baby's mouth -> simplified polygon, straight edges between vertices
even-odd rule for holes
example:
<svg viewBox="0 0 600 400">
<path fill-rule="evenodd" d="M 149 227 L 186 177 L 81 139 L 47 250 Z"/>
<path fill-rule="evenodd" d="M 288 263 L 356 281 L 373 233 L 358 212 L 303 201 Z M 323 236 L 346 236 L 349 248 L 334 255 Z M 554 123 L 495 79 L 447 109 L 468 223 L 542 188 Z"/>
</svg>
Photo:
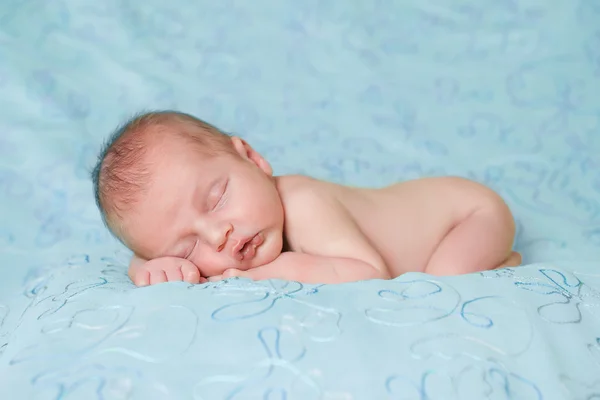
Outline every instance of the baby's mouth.
<svg viewBox="0 0 600 400">
<path fill-rule="evenodd" d="M 245 240 L 240 241 L 236 246 L 236 250 L 234 256 L 239 261 L 250 260 L 254 257 L 256 253 L 256 249 L 263 243 L 263 239 L 261 234 L 258 234 L 253 237 Z"/>
</svg>

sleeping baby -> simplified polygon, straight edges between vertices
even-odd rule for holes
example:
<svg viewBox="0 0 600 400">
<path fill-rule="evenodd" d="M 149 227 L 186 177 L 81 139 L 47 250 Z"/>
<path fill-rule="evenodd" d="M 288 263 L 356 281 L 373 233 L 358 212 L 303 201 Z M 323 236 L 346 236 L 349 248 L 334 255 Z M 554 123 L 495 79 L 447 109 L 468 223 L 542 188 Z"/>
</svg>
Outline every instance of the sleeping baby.
<svg viewBox="0 0 600 400">
<path fill-rule="evenodd" d="M 520 254 L 512 251 L 515 227 L 511 212 L 500 196 L 490 189 L 472 181 L 456 177 L 440 177 L 411 180 L 382 188 L 361 188 L 339 185 L 299 175 L 274 176 L 269 162 L 243 139 L 225 134 L 213 126 L 187 114 L 165 111 L 139 115 L 116 131 L 101 154 L 93 175 L 96 200 L 107 228 L 134 253 L 129 268 L 129 276 L 136 285 L 142 286 L 171 281 L 198 283 L 239 276 L 255 280 L 278 279 L 312 283 L 337 283 L 373 279 L 388 279 L 413 271 L 439 276 L 470 273 L 521 264 Z"/>
</svg>

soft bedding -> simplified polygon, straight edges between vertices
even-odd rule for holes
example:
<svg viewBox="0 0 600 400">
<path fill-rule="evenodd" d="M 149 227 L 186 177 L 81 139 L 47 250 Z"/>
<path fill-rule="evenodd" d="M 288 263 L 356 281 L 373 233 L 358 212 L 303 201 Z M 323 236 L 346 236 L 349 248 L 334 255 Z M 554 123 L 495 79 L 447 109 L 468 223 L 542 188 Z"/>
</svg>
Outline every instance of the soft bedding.
<svg viewBox="0 0 600 400">
<path fill-rule="evenodd" d="M 506 0 L 252 1 L 157 0 L 129 1 L 3 1 L 0 5 L 0 352 L 0 399 L 445 399 L 600 399 L 600 24 L 600 2 L 593 0 Z M 174 283 L 135 289 L 125 274 L 129 255 L 104 229 L 93 202 L 89 172 L 102 141 L 123 118 L 143 109 L 173 108 L 194 114 L 248 140 L 272 162 L 276 173 L 303 173 L 351 185 L 377 186 L 415 177 L 452 174 L 473 178 L 497 190 L 512 207 L 518 223 L 517 249 L 525 256 L 523 267 L 445 278 L 412 273 L 390 281 L 373 281 L 339 285 L 303 285 L 296 282 L 233 280 L 201 285 Z"/>
</svg>

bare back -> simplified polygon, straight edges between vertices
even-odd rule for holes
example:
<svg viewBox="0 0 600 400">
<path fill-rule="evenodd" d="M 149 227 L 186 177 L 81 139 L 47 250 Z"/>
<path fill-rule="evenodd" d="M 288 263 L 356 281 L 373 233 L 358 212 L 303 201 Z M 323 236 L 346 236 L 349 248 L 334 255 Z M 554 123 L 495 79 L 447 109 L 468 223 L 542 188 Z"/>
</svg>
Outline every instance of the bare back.
<svg viewBox="0 0 600 400">
<path fill-rule="evenodd" d="M 289 180 L 289 185 L 308 185 L 315 196 L 323 199 L 333 197 L 337 199 L 340 206 L 345 208 L 373 247 L 378 251 L 392 276 L 397 276 L 410 271 L 422 272 L 439 244 L 452 228 L 481 206 L 493 199 L 498 202 L 498 195 L 484 186 L 465 179 L 453 177 L 427 178 L 408 181 L 377 189 L 354 188 L 297 176 L 279 178 Z M 310 210 L 300 213 L 306 216 L 304 222 L 318 227 L 319 221 L 310 221 Z M 294 210 L 287 210 L 286 217 L 293 218 Z M 317 228 L 312 230 L 316 236 L 321 231 Z M 295 232 L 286 232 L 289 237 L 294 237 Z M 302 238 L 298 238 L 291 242 L 301 243 Z M 320 240 L 326 242 L 329 238 L 323 236 Z"/>
</svg>

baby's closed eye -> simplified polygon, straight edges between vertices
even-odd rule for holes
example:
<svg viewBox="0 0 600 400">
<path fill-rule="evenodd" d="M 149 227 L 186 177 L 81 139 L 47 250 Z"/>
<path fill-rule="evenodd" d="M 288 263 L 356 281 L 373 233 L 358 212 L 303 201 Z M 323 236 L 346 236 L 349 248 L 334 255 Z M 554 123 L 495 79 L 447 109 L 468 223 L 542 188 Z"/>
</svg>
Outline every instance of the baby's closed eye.
<svg viewBox="0 0 600 400">
<path fill-rule="evenodd" d="M 226 194 L 228 186 L 228 180 L 224 180 L 214 185 L 211 189 L 208 197 L 207 206 L 209 210 L 214 210 L 218 209 L 223 206 L 226 201 Z"/>
</svg>

